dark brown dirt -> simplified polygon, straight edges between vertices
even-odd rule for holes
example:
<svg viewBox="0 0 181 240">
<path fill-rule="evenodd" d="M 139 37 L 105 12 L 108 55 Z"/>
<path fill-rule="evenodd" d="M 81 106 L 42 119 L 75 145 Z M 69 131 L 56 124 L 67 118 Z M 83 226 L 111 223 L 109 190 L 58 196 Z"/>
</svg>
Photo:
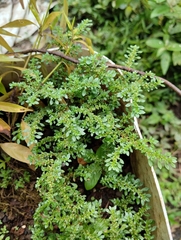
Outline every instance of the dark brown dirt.
<svg viewBox="0 0 181 240">
<path fill-rule="evenodd" d="M 20 163 L 12 160 L 8 163 L 8 167 L 13 170 L 12 177 L 12 184 L 9 184 L 7 188 L 0 188 L 0 219 L 1 223 L 0 225 L 0 229 L 6 226 L 7 232 L 6 237 L 9 236 L 11 240 L 27 240 L 31 239 L 31 234 L 30 227 L 33 226 L 33 215 L 38 204 L 41 200 L 35 188 L 35 184 L 38 173 L 33 171 L 25 164 Z M 15 181 L 20 179 L 23 175 L 24 171 L 28 171 L 30 174 L 30 182 L 24 184 L 24 187 L 16 189 Z"/>
</svg>

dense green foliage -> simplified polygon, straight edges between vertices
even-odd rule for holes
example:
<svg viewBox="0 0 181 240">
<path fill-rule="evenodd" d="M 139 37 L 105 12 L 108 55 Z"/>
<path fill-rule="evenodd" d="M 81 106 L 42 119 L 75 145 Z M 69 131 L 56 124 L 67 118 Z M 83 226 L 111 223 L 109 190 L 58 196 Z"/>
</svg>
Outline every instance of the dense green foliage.
<svg viewBox="0 0 181 240">
<path fill-rule="evenodd" d="M 181 6 L 180 1 L 158 0 L 152 0 L 148 1 L 140 0 L 116 0 L 98 1 L 83 0 L 80 5 L 78 1 L 69 0 L 70 7 L 69 12 L 70 17 L 76 16 L 76 21 L 80 21 L 84 17 L 92 19 L 93 23 L 91 38 L 96 49 L 117 63 L 124 65 L 124 56 L 128 47 L 133 44 L 138 46 L 142 52 L 140 55 L 141 57 L 135 68 L 143 71 L 152 70 L 157 75 L 163 75 L 169 80 L 181 87 L 179 80 L 181 76 L 180 72 L 181 46 L 180 38 L 181 28 L 180 18 Z M 175 115 L 172 109 L 179 108 L 180 100 L 174 93 L 168 89 L 160 89 L 149 93 L 145 93 L 146 99 L 144 105 L 145 115 L 141 117 L 140 126 L 145 137 L 154 136 L 158 141 L 157 146 L 165 151 L 169 151 L 177 157 L 179 162 L 181 161 L 180 156 L 181 144 L 180 146 L 181 134 L 181 120 L 177 118 L 180 114 Z M 180 200 L 174 200 L 174 196 L 169 196 L 167 190 L 169 186 L 175 193 L 175 186 L 177 186 L 177 193 L 180 188 L 180 175 L 175 171 L 169 172 L 163 169 L 162 171 L 157 171 L 159 176 L 162 189 L 168 208 L 170 219 L 174 224 L 179 218 L 177 213 L 180 208 Z M 169 182 L 169 177 L 176 180 Z M 175 212 L 175 221 L 173 216 Z"/>
</svg>

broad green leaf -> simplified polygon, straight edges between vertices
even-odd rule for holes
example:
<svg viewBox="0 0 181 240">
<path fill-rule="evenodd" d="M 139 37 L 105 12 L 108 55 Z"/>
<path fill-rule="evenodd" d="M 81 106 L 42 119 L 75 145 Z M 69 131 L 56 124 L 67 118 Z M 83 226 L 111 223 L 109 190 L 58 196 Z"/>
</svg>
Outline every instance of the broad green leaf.
<svg viewBox="0 0 181 240">
<path fill-rule="evenodd" d="M 46 17 L 44 24 L 43 22 L 42 31 L 43 31 L 47 29 L 53 22 L 55 19 L 56 17 L 57 19 L 58 15 L 59 17 L 62 12 L 58 11 L 60 12 L 53 12 L 49 14 L 47 18 Z"/>
<path fill-rule="evenodd" d="M 167 51 L 165 51 L 161 56 L 161 60 L 160 64 L 161 62 L 161 67 L 163 75 L 165 75 L 167 72 L 171 61 L 171 57 L 169 52 Z"/>
<path fill-rule="evenodd" d="M 0 118 L 0 133 L 2 133 L 8 136 L 9 138 L 10 136 L 10 132 L 11 128 L 4 120 Z"/>
<path fill-rule="evenodd" d="M 21 37 L 17 35 L 5 30 L 4 29 L 0 27 L 0 34 L 7 35 L 8 36 L 19 37 Z"/>
<path fill-rule="evenodd" d="M 10 52 L 15 52 L 13 50 L 9 45 L 4 39 L 1 35 L 0 38 L 0 45 L 2 46 Z M 1 61 L 1 57 L 0 59 Z"/>
<path fill-rule="evenodd" d="M 131 6 L 129 5 L 128 5 L 125 10 L 125 13 L 126 17 L 129 17 L 133 10 Z"/>
<path fill-rule="evenodd" d="M 181 65 L 181 52 L 173 52 L 172 57 L 174 67 L 175 66 L 177 65 Z"/>
<path fill-rule="evenodd" d="M 29 148 L 22 145 L 16 143 L 8 142 L 9 143 L 4 143 L 0 144 L 0 146 L 4 152 L 10 156 L 11 157 L 21 162 L 28 163 L 26 164 L 31 164 L 28 158 L 31 154 L 32 156 L 31 150 Z"/>
<path fill-rule="evenodd" d="M 0 54 L 0 62 L 18 62 L 22 61 L 20 62 L 25 61 L 24 59 L 20 58 L 14 58 L 14 57 L 3 54 Z"/>
<path fill-rule="evenodd" d="M 39 16 L 39 14 L 36 4 L 36 0 L 30 0 L 29 4 L 29 8 L 32 13 L 37 21 L 39 25 L 40 27 L 41 25 L 41 20 Z"/>
<path fill-rule="evenodd" d="M 64 30 L 66 29 L 66 24 L 68 24 L 70 30 L 74 29 L 72 28 L 74 27 L 70 28 L 70 26 L 72 26 L 69 21 L 67 17 L 68 15 L 68 4 L 67 0 L 64 0 L 63 2 L 63 6 L 62 10 L 64 14 L 62 15 L 60 23 L 60 27 Z"/>
<path fill-rule="evenodd" d="M 166 16 L 171 19 L 175 19 L 180 20 L 181 6 L 180 8 L 179 4 L 174 5 L 176 6 L 171 7 L 171 11 L 169 13 L 168 12 Z"/>
<path fill-rule="evenodd" d="M 176 51 L 174 52 L 181 51 L 181 43 L 173 42 L 170 41 L 166 46 L 166 49 L 170 51 Z"/>
<path fill-rule="evenodd" d="M 177 23 L 176 25 L 172 24 L 169 25 L 168 31 L 170 34 L 174 34 L 179 33 L 181 32 L 181 23 Z"/>
<path fill-rule="evenodd" d="M 155 38 L 149 38 L 146 42 L 147 46 L 154 48 L 160 48 L 164 47 L 164 44 L 162 40 Z"/>
<path fill-rule="evenodd" d="M 157 124 L 161 121 L 161 117 L 160 116 L 157 112 L 153 112 L 152 115 L 149 116 L 146 120 L 147 124 L 149 124 L 153 125 Z"/>
<path fill-rule="evenodd" d="M 17 104 L 6 102 L 0 102 L 0 111 L 11 112 L 17 112 L 15 113 L 22 112 L 33 111 L 32 109 L 26 108 Z"/>
<path fill-rule="evenodd" d="M 161 47 L 163 48 L 159 48 L 157 51 L 157 52 L 156 56 L 159 57 L 161 56 L 166 49 L 164 48 L 166 47 Z"/>
<path fill-rule="evenodd" d="M 0 82 L 0 93 L 5 94 L 7 93 L 5 88 L 2 82 Z"/>
<path fill-rule="evenodd" d="M 26 19 L 18 19 L 16 20 L 15 20 L 6 24 L 1 27 L 6 28 L 17 28 L 24 27 L 29 25 L 33 25 L 31 24 L 35 25 L 36 24 Z"/>
<path fill-rule="evenodd" d="M 93 163 L 91 164 L 87 167 L 87 171 L 90 173 L 91 177 L 90 179 L 84 181 L 84 185 L 86 190 L 90 190 L 94 188 L 99 180 L 101 176 L 102 172 L 102 170 L 100 166 L 101 165 L 95 164 L 97 163 Z"/>
<path fill-rule="evenodd" d="M 169 6 L 165 5 L 159 5 L 152 11 L 151 15 L 151 19 L 152 18 L 164 15 L 170 12 L 170 10 Z"/>
</svg>

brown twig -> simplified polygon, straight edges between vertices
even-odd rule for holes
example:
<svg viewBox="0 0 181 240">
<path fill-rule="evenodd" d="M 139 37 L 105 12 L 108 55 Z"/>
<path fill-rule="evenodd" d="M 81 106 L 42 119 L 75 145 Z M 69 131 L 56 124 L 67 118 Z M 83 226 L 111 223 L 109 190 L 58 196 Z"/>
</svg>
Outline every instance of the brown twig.
<svg viewBox="0 0 181 240">
<path fill-rule="evenodd" d="M 47 53 L 52 54 L 56 56 L 60 57 L 73 63 L 78 64 L 79 62 L 80 61 L 76 59 L 68 56 L 60 52 L 56 51 L 47 50 L 33 49 L 27 49 L 29 50 L 25 50 L 18 52 L 14 53 L 16 54 L 17 53 L 22 54 L 33 53 L 37 52 L 46 54 L 44 53 Z M 142 71 L 137 70 L 123 66 L 115 64 L 107 64 L 108 68 L 118 69 L 123 70 L 129 72 L 135 72 L 141 75 L 145 75 L 146 73 Z M 181 96 L 181 90 L 178 88 L 173 84 L 169 81 L 168 80 L 161 77 L 155 76 L 157 78 L 163 81 L 164 84 L 173 90 L 180 96 Z"/>
</svg>

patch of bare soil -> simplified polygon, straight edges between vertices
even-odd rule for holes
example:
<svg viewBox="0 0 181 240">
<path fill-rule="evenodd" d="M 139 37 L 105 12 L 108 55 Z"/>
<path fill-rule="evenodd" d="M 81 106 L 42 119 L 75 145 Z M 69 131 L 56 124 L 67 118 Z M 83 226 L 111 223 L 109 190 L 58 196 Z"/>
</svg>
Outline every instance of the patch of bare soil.
<svg viewBox="0 0 181 240">
<path fill-rule="evenodd" d="M 6 227 L 8 233 L 4 236 L 6 237 L 9 236 L 11 240 L 27 240 L 31 239 L 31 231 L 30 229 L 33 224 L 33 215 L 41 199 L 40 198 L 35 188 L 35 184 L 38 173 L 33 171 L 29 169 L 27 165 L 12 160 L 8 164 L 8 169 L 12 170 L 11 179 L 10 185 L 8 184 L 7 188 L 0 188 L 0 222 L 1 220 L 0 229 Z M 21 186 L 17 187 L 23 178 L 23 174 L 25 171 L 30 173 L 30 181 L 26 183 L 21 182 Z"/>
</svg>

